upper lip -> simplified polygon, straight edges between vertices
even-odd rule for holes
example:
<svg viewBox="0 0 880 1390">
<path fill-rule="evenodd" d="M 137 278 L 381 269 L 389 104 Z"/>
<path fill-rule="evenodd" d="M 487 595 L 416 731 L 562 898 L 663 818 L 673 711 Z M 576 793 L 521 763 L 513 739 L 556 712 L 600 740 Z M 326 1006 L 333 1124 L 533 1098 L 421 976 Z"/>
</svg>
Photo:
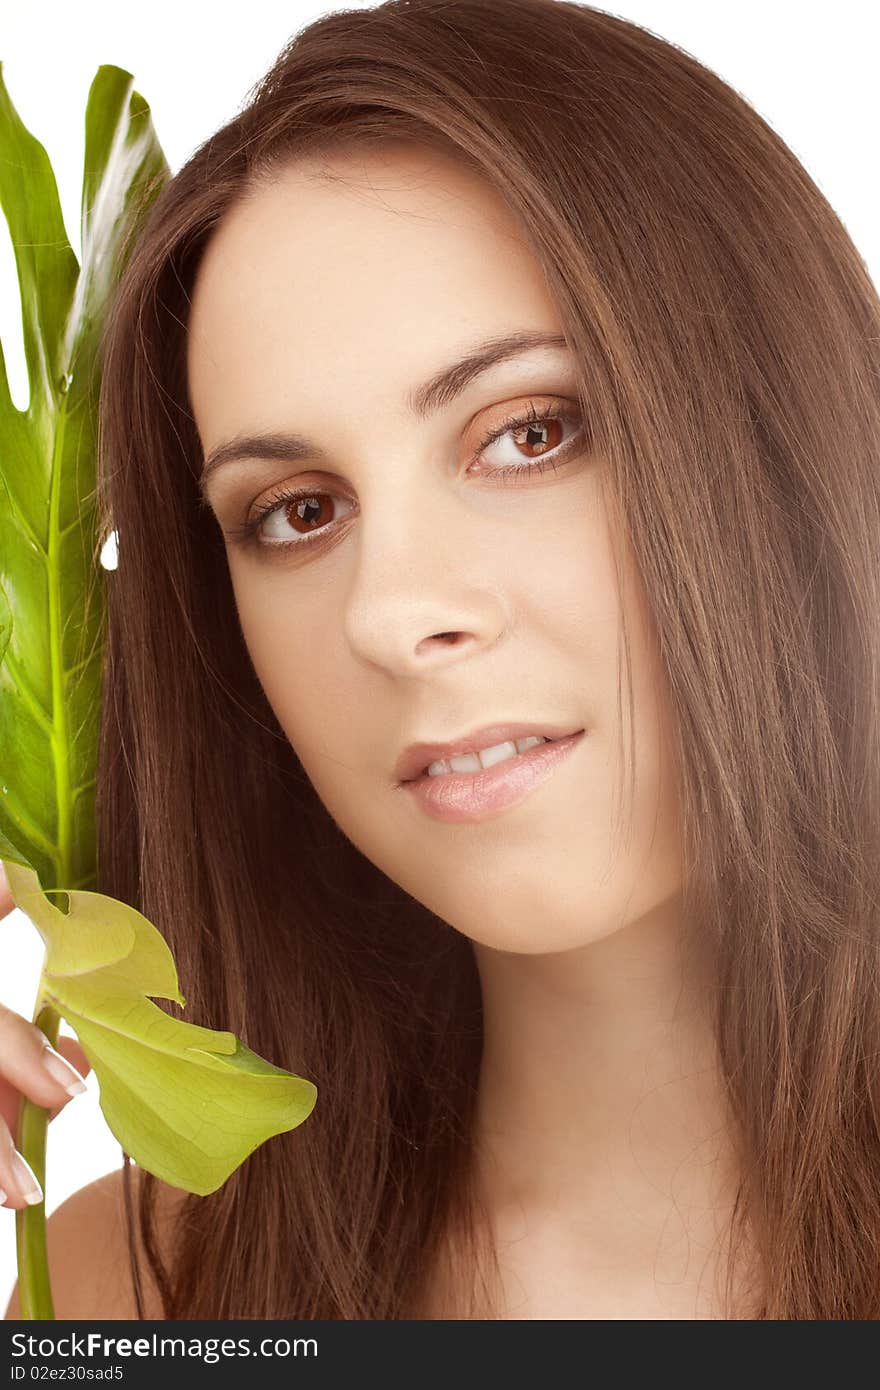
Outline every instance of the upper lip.
<svg viewBox="0 0 880 1390">
<path fill-rule="evenodd" d="M 433 761 L 446 759 L 492 747 L 501 743 L 535 735 L 539 735 L 551 740 L 557 740 L 581 731 L 577 728 L 532 722 L 499 724 L 484 727 L 446 742 L 417 742 L 406 748 L 395 765 L 395 774 L 400 783 L 418 778 Z"/>
</svg>

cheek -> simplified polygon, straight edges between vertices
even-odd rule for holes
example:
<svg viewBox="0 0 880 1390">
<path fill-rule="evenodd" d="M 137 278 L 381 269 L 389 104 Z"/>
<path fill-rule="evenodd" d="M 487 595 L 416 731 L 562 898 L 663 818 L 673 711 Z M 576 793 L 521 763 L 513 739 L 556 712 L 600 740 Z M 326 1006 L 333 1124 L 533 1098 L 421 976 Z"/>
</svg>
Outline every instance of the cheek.
<svg viewBox="0 0 880 1390">
<path fill-rule="evenodd" d="M 233 580 L 237 609 L 243 636 L 255 673 L 282 728 L 304 765 L 314 757 L 332 767 L 331 749 L 337 748 L 343 758 L 345 730 L 352 732 L 350 677 L 342 674 L 339 651 L 321 606 L 292 599 L 290 581 L 276 585 L 258 577 L 252 583 L 240 576 Z"/>
</svg>

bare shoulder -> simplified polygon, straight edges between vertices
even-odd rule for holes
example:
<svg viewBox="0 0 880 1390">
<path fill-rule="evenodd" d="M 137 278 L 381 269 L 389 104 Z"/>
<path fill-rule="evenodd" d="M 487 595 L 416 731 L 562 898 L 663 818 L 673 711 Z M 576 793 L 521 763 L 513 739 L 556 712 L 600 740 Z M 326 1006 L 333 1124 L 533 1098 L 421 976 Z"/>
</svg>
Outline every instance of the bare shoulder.
<svg viewBox="0 0 880 1390">
<path fill-rule="evenodd" d="M 123 1173 L 121 1168 L 103 1176 L 73 1193 L 48 1217 L 46 1225 L 49 1272 L 56 1320 L 102 1319 L 131 1321 L 138 1317 L 131 1275 L 123 1189 Z M 165 1255 L 178 1208 L 186 1193 L 159 1182 L 156 1210 L 160 1251 Z M 164 1316 L 158 1292 L 142 1259 L 145 1318 L 160 1319 Z M 8 1320 L 21 1318 L 17 1283 L 5 1315 Z M 135 1207 L 144 1171 L 131 1165 L 132 1189 Z"/>
</svg>

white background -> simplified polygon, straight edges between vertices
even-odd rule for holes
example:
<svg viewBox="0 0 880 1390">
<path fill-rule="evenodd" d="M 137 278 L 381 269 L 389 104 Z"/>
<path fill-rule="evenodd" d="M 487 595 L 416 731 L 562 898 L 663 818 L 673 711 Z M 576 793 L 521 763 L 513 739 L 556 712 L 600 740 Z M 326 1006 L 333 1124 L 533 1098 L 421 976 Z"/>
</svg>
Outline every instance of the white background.
<svg viewBox="0 0 880 1390">
<path fill-rule="evenodd" d="M 157 134 L 173 173 L 177 171 L 200 142 L 238 112 L 250 90 L 296 31 L 329 10 L 372 8 L 355 0 L 345 5 L 259 0 L 221 10 L 214 4 L 156 0 L 145 6 L 127 6 L 116 0 L 42 1 L 35 5 L 7 5 L 0 26 L 0 60 L 7 89 L 23 121 L 45 146 L 55 170 L 68 235 L 78 257 L 84 114 L 89 87 L 100 63 L 115 64 L 134 74 L 136 88 L 150 105 Z M 603 8 L 636 22 L 687 50 L 740 92 L 787 142 L 840 216 L 876 283 L 880 282 L 880 222 L 876 168 L 880 94 L 876 76 L 880 31 L 880 9 L 857 0 L 837 0 L 836 4 L 741 0 L 734 6 L 709 5 L 692 0 L 619 0 Z M 94 1075 L 88 1075 L 88 1093 L 73 1100 L 49 1127 L 46 1183 L 48 1213 L 85 1183 L 121 1164 L 121 1148 L 104 1124 Z M 42 946 L 32 925 L 17 910 L 0 925 L 0 1001 L 30 1018 L 42 959 Z M 6 222 L 0 216 L 0 329 L 13 398 L 21 409 L 27 404 L 16 277 Z M 5 1308 L 15 1277 L 15 1214 L 4 1207 L 0 1211 L 0 1315 Z"/>
</svg>

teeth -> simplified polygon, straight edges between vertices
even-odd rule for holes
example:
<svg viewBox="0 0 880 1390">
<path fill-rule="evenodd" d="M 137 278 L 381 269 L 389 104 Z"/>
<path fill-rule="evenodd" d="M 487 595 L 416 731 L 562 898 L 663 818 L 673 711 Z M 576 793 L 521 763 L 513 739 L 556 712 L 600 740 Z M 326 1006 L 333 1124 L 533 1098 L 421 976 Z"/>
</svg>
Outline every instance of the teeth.
<svg viewBox="0 0 880 1390">
<path fill-rule="evenodd" d="M 550 740 L 542 736 L 530 736 L 516 741 L 516 747 L 518 752 L 526 751 L 529 748 Z"/>
<path fill-rule="evenodd" d="M 427 775 L 432 777 L 439 776 L 452 772 L 463 773 L 476 772 L 504 761 L 548 740 L 541 736 L 529 736 L 513 741 L 504 742 L 478 752 L 465 754 L 446 760 L 438 760 L 431 763 L 427 769 Z"/>
</svg>

